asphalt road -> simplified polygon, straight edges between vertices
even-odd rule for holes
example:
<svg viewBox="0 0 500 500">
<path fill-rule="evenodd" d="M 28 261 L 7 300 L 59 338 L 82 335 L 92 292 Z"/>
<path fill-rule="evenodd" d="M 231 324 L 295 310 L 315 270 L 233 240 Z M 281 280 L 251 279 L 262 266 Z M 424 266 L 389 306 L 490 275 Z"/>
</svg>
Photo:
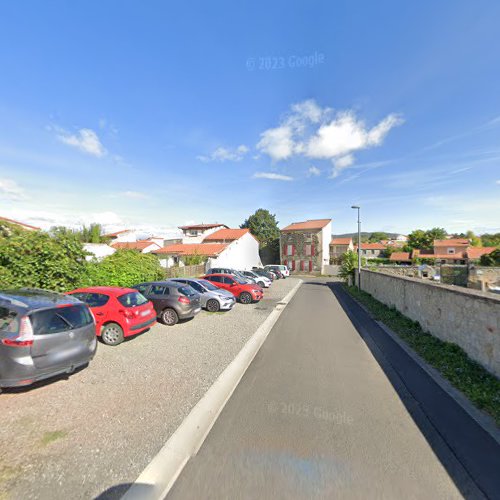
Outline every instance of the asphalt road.
<svg viewBox="0 0 500 500">
<path fill-rule="evenodd" d="M 304 283 L 277 323 L 251 365 L 196 456 L 191 459 L 168 495 L 168 499 L 219 498 L 287 498 L 462 498 L 461 490 L 468 497 L 481 497 L 450 451 L 437 437 L 424 436 L 404 401 L 407 397 L 391 382 L 329 287 L 319 280 Z"/>
</svg>

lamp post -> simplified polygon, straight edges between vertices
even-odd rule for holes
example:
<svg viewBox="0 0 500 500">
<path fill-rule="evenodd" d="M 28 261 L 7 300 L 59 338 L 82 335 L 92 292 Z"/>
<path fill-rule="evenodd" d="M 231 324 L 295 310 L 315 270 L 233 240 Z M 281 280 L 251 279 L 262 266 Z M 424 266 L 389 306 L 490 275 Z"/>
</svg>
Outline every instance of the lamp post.
<svg viewBox="0 0 500 500">
<path fill-rule="evenodd" d="M 357 224 L 358 222 L 358 288 L 360 291 L 361 287 L 361 229 L 360 210 L 360 206 L 351 206 L 352 209 L 357 209 L 358 219 Z"/>
</svg>

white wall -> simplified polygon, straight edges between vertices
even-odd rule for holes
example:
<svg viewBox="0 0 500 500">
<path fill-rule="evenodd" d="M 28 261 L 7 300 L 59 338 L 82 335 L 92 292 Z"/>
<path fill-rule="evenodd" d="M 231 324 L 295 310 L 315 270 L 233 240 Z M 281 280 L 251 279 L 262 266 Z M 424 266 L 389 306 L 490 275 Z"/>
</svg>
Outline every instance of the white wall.
<svg viewBox="0 0 500 500">
<path fill-rule="evenodd" d="M 125 232 L 118 235 L 117 236 L 117 237 L 113 239 L 112 243 L 121 242 L 133 242 L 137 241 L 137 236 L 136 231 L 132 230 Z"/>
<path fill-rule="evenodd" d="M 320 242 L 322 249 L 322 262 L 321 271 L 324 275 L 324 266 L 329 264 L 330 255 L 329 250 L 329 246 L 332 238 L 331 233 L 332 235 L 331 222 L 330 222 L 321 230 L 321 242 Z"/>
<path fill-rule="evenodd" d="M 240 238 L 232 242 L 218 257 L 209 259 L 209 263 L 210 267 L 224 267 L 233 268 L 239 270 L 250 270 L 255 266 L 263 266 L 259 254 L 259 246 L 258 242 L 250 233 L 246 233 Z"/>
<path fill-rule="evenodd" d="M 98 244 L 86 243 L 83 248 L 88 252 L 93 255 L 86 256 L 86 260 L 89 261 L 95 258 L 98 260 L 102 260 L 105 257 L 112 254 L 117 250 L 106 244 Z"/>
</svg>

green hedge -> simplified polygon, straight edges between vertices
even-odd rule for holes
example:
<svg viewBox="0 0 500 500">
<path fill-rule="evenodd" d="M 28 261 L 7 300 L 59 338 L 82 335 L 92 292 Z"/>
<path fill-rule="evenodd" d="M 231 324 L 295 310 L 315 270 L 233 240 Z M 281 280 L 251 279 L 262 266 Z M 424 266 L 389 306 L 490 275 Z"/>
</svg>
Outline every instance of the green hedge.
<svg viewBox="0 0 500 500">
<path fill-rule="evenodd" d="M 160 265 L 157 256 L 150 254 L 143 254 L 133 250 L 118 250 L 118 251 L 102 260 L 101 262 L 93 261 L 88 264 L 87 272 L 82 284 L 89 286 L 113 286 L 128 287 L 146 281 L 152 281 L 165 278 L 165 273 Z"/>
</svg>

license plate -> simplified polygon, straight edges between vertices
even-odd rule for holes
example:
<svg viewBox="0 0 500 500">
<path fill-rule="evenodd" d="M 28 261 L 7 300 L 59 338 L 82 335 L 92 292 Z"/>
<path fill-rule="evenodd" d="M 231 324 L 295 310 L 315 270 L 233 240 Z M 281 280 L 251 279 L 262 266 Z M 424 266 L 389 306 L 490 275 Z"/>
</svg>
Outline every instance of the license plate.
<svg viewBox="0 0 500 500">
<path fill-rule="evenodd" d="M 149 310 L 144 310 L 146 311 L 142 311 L 140 315 L 143 316 L 143 317 L 148 315 L 148 313 L 149 315 L 151 311 Z"/>
</svg>

